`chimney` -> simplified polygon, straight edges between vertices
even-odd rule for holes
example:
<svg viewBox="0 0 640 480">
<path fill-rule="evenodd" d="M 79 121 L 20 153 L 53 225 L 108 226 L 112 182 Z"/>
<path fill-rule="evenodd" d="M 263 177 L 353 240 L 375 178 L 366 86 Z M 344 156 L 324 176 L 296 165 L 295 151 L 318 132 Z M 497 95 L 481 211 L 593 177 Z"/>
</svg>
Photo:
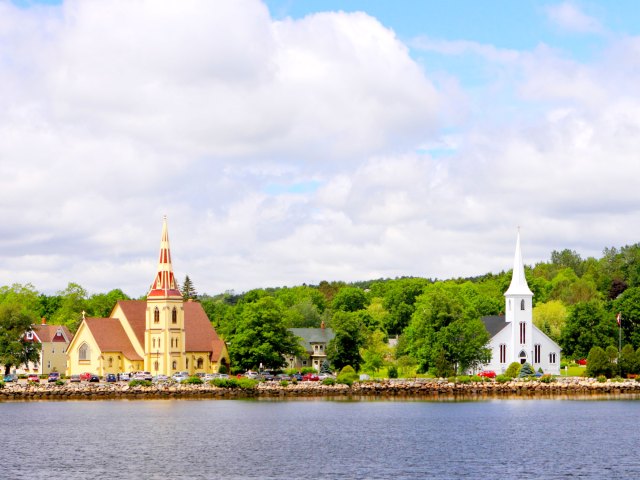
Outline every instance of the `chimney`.
<svg viewBox="0 0 640 480">
<path fill-rule="evenodd" d="M 321 323 L 321 324 L 320 328 L 324 330 L 325 328 L 325 324 L 323 320 Z"/>
<path fill-rule="evenodd" d="M 46 321 L 46 317 L 42 317 L 41 322 L 42 325 L 46 325 L 47 324 Z"/>
</svg>

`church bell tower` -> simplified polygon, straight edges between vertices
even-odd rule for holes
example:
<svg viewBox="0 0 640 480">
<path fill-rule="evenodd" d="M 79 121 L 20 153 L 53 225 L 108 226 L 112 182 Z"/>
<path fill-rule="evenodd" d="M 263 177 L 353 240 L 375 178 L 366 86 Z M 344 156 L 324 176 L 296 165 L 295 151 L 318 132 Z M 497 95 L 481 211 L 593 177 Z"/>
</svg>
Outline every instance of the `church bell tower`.
<svg viewBox="0 0 640 480">
<path fill-rule="evenodd" d="M 173 274 L 166 216 L 163 220 L 159 259 L 157 272 L 154 280 L 147 295 L 147 304 L 145 320 L 145 336 L 144 340 L 145 358 L 145 369 L 153 375 L 164 374 L 169 376 L 178 371 L 186 370 L 185 361 L 184 301 Z"/>
</svg>

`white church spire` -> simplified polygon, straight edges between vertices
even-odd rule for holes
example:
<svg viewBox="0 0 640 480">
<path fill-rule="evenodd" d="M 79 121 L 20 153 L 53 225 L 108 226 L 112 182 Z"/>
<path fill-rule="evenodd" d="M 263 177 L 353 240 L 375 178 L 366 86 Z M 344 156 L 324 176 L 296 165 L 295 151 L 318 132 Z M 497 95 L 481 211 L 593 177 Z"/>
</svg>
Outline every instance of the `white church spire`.
<svg viewBox="0 0 640 480">
<path fill-rule="evenodd" d="M 512 277 L 510 285 L 508 289 L 505 293 L 505 296 L 512 295 L 533 295 L 532 291 L 529 288 L 526 280 L 520 245 L 520 230 L 518 228 L 516 245 Z"/>
</svg>

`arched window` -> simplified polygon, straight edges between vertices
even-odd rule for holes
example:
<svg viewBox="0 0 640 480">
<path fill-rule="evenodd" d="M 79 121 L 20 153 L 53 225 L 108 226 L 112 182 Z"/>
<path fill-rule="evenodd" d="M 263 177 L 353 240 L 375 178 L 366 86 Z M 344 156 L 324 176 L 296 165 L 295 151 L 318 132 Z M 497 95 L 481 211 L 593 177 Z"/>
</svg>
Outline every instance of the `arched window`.
<svg viewBox="0 0 640 480">
<path fill-rule="evenodd" d="M 500 363 L 506 363 L 506 344 L 500 344 L 499 349 L 500 359 Z"/>
<path fill-rule="evenodd" d="M 159 367 L 159 365 L 158 361 L 155 361 L 154 364 L 154 370 L 157 371 L 158 371 Z"/>
<path fill-rule="evenodd" d="M 112 357 L 108 357 L 108 365 L 109 367 L 113 367 L 113 359 Z"/>
<path fill-rule="evenodd" d="M 522 350 L 519 355 L 519 360 L 521 364 L 524 364 L 526 361 L 526 352 L 523 350 Z"/>
<path fill-rule="evenodd" d="M 556 363 L 556 353 L 553 352 L 549 354 L 549 363 L 554 364 Z"/>
<path fill-rule="evenodd" d="M 172 311 L 172 324 L 176 324 L 177 322 L 177 311 L 175 307 L 174 307 Z"/>
<path fill-rule="evenodd" d="M 160 317 L 160 313 L 158 308 L 157 306 L 154 310 L 154 323 L 159 323 Z"/>
<path fill-rule="evenodd" d="M 156 344 L 156 340 L 154 337 L 152 340 L 152 348 L 155 348 Z"/>
<path fill-rule="evenodd" d="M 521 310 L 525 310 L 525 300 L 523 299 L 522 298 L 520 306 Z"/>
<path fill-rule="evenodd" d="M 188 370 L 189 366 L 189 360 L 190 359 L 186 358 L 186 367 Z"/>
<path fill-rule="evenodd" d="M 520 344 L 525 344 L 526 342 L 526 323 L 524 322 L 520 322 L 519 326 L 520 328 Z"/>
<path fill-rule="evenodd" d="M 90 360 L 90 350 L 88 344 L 84 343 L 79 347 L 78 352 L 79 360 L 82 361 L 86 361 Z"/>
<path fill-rule="evenodd" d="M 199 357 L 197 361 L 197 369 L 202 369 L 203 367 L 203 362 L 204 364 L 203 358 Z"/>
<path fill-rule="evenodd" d="M 178 362 L 174 361 L 172 363 L 172 369 L 175 370 L 177 369 L 177 363 Z"/>
</svg>

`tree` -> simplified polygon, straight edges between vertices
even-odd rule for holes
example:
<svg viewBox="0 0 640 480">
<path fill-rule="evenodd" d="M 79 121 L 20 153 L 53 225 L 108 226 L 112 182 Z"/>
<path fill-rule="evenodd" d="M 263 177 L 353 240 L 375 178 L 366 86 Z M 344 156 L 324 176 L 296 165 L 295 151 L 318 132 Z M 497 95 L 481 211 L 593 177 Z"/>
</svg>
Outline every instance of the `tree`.
<svg viewBox="0 0 640 480">
<path fill-rule="evenodd" d="M 182 294 L 185 301 L 189 299 L 196 299 L 198 295 L 191 280 L 187 274 L 182 286 Z"/>
<path fill-rule="evenodd" d="M 258 368 L 261 364 L 264 368 L 276 369 L 281 368 L 285 363 L 285 355 L 295 356 L 304 353 L 298 342 L 297 338 L 286 328 L 282 320 L 284 309 L 273 297 L 263 297 L 256 301 L 245 305 L 237 319 L 237 324 L 232 334 L 227 338 L 229 351 L 232 363 L 244 369 Z"/>
<path fill-rule="evenodd" d="M 521 367 L 519 372 L 518 375 L 519 378 L 523 378 L 534 374 L 535 372 L 532 366 L 527 362 L 525 362 Z"/>
<path fill-rule="evenodd" d="M 326 359 L 322 362 L 319 373 L 322 374 L 332 374 L 330 364 Z"/>
<path fill-rule="evenodd" d="M 619 368 L 621 376 L 625 376 L 629 374 L 634 374 L 638 373 L 640 367 L 638 358 L 636 352 L 631 344 L 626 344 L 622 349 L 620 355 L 620 359 Z"/>
<path fill-rule="evenodd" d="M 365 347 L 362 351 L 362 357 L 364 361 L 364 370 L 376 373 L 384 364 L 385 359 L 389 352 L 389 346 L 384 342 L 385 336 L 383 332 L 378 330 L 370 334 Z"/>
<path fill-rule="evenodd" d="M 18 366 L 39 360 L 40 344 L 27 338 L 27 333 L 32 331 L 32 326 L 36 319 L 36 317 L 28 313 L 18 305 L 14 303 L 0 305 L 0 363 L 5 366 L 5 374 L 10 373 L 11 366 Z"/>
<path fill-rule="evenodd" d="M 604 375 L 610 377 L 613 371 L 613 365 L 610 361 L 604 349 L 598 346 L 595 346 L 589 351 L 587 359 L 587 365 L 586 372 L 589 377 L 596 377 L 600 375 Z"/>
<path fill-rule="evenodd" d="M 335 369 L 339 370 L 348 365 L 352 366 L 356 371 L 359 370 L 362 360 L 360 350 L 365 342 L 365 328 L 359 316 L 355 313 L 351 313 L 342 311 L 339 311 L 334 314 L 332 321 L 332 326 L 335 336 L 329 343 L 327 349 L 327 358 Z"/>
<path fill-rule="evenodd" d="M 613 303 L 613 312 L 620 312 L 621 314 L 621 325 L 623 337 L 623 341 L 630 343 L 636 348 L 640 347 L 640 287 L 631 287 L 624 291 Z M 610 316 L 613 320 L 615 313 L 611 313 Z M 615 319 L 613 322 L 615 326 Z"/>
<path fill-rule="evenodd" d="M 561 332 L 567 320 L 568 314 L 568 310 L 561 301 L 556 300 L 552 300 L 545 303 L 538 303 L 533 309 L 533 323 L 543 331 L 547 332 L 550 337 L 556 341 L 560 339 Z"/>
<path fill-rule="evenodd" d="M 108 317 L 119 300 L 127 300 L 130 298 L 119 289 L 115 289 L 105 294 L 94 294 L 90 296 L 86 303 L 87 312 L 90 316 L 102 318 Z"/>
<path fill-rule="evenodd" d="M 605 347 L 616 343 L 617 335 L 615 321 L 603 308 L 601 302 L 593 300 L 588 302 L 580 302 L 572 306 L 565 327 L 561 332 L 560 344 L 563 349 L 563 354 L 569 357 L 585 358 L 593 346 Z"/>
<path fill-rule="evenodd" d="M 60 324 L 68 326 L 72 332 L 75 332 L 82 320 L 82 312 L 87 310 L 87 294 L 86 290 L 76 283 L 70 282 L 65 290 L 58 292 L 58 294 L 61 298 L 60 302 L 60 306 L 51 319 L 53 324 Z"/>
<path fill-rule="evenodd" d="M 339 290 L 333 298 L 332 305 L 333 309 L 337 311 L 352 312 L 358 311 L 366 308 L 368 302 L 365 294 L 362 289 L 355 287 L 346 287 Z"/>
</svg>

